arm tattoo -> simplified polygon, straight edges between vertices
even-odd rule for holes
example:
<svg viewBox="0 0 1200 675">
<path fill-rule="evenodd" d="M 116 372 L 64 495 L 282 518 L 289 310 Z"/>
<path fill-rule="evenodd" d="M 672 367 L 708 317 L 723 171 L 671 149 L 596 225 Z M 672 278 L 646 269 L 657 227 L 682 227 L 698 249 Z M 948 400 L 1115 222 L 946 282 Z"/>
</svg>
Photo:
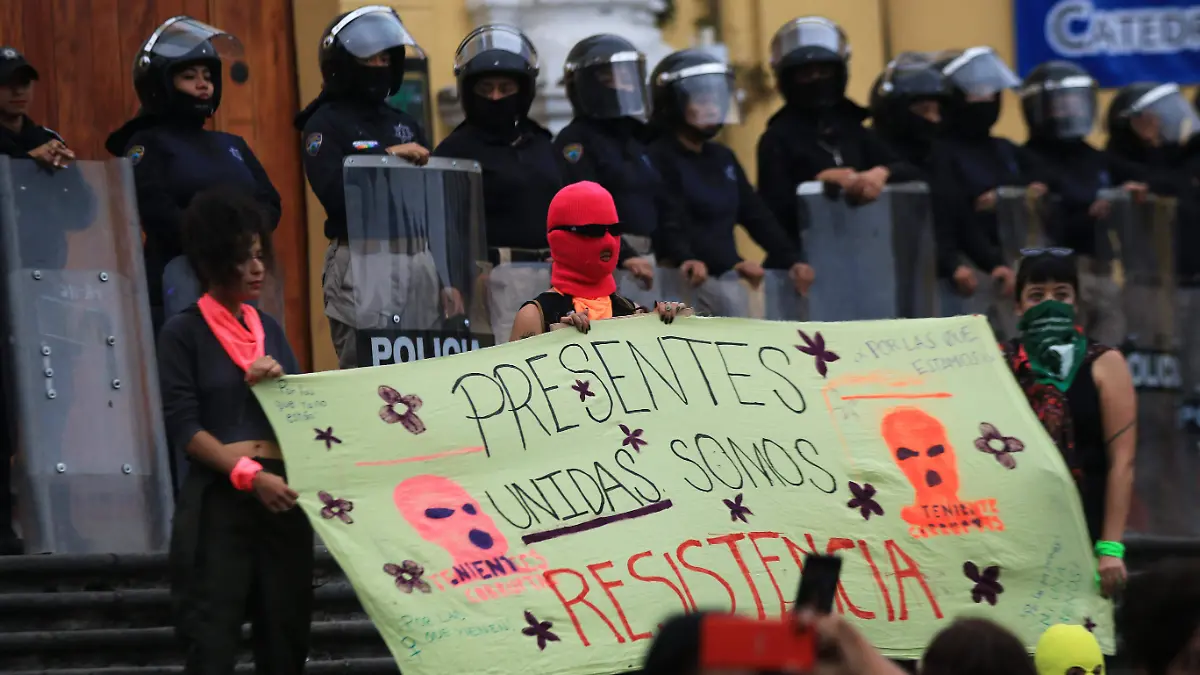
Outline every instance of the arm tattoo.
<svg viewBox="0 0 1200 675">
<path fill-rule="evenodd" d="M 1111 437 L 1106 441 L 1105 446 L 1111 445 L 1111 444 L 1125 433 L 1131 429 L 1136 426 L 1136 420 L 1130 422 L 1125 426 L 1119 430 Z"/>
<path fill-rule="evenodd" d="M 528 332 L 523 334 L 518 338 L 519 340 L 528 338 L 533 337 L 537 335 L 537 333 L 532 332 Z"/>
</svg>

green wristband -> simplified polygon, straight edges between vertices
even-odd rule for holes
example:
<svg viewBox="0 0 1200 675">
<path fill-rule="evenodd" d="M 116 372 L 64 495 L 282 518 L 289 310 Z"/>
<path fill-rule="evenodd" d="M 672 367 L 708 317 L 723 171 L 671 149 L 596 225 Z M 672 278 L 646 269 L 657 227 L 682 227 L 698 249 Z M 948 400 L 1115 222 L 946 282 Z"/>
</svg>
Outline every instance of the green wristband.
<svg viewBox="0 0 1200 675">
<path fill-rule="evenodd" d="M 1095 548 L 1095 554 L 1098 556 L 1111 557 L 1119 559 L 1123 559 L 1125 554 L 1126 549 L 1124 544 L 1119 542 L 1107 541 L 1096 541 Z"/>
</svg>

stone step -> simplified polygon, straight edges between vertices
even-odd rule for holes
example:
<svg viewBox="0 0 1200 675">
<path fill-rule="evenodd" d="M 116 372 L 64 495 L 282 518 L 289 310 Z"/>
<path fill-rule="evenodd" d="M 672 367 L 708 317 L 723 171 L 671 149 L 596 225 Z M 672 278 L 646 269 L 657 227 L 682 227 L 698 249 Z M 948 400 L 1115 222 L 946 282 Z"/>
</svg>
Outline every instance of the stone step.
<svg viewBox="0 0 1200 675">
<path fill-rule="evenodd" d="M 182 673 L 183 653 L 172 625 L 167 556 L 163 555 L 16 556 L 0 558 L 0 672 L 10 675 L 123 675 L 162 675 Z M 308 673 L 395 674 L 397 669 L 375 627 L 365 615 L 353 589 L 327 551 L 318 546 L 314 584 L 314 608 Z M 252 672 L 249 623 L 243 627 L 243 643 L 238 672 Z"/>
</svg>

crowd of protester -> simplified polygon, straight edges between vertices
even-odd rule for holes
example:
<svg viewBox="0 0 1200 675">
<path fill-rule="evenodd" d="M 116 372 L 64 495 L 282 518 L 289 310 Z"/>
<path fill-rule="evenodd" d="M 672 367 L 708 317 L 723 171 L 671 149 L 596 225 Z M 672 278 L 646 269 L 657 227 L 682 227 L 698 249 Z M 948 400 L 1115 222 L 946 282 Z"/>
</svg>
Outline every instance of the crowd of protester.
<svg viewBox="0 0 1200 675">
<path fill-rule="evenodd" d="M 938 272 L 953 293 L 965 298 L 989 281 L 1017 304 L 1018 333 L 1002 346 L 1013 371 L 1078 483 L 1104 594 L 1123 597 L 1119 615 L 1127 654 L 1146 675 L 1180 675 L 1200 669 L 1200 573 L 1180 562 L 1147 572 L 1125 588 L 1124 535 L 1131 490 L 1137 404 L 1124 358 L 1078 330 L 1077 299 L 1112 293 L 1095 247 L 1099 224 L 1111 206 L 1100 192 L 1109 188 L 1179 197 L 1181 217 L 1193 217 L 1200 199 L 1200 119 L 1174 83 L 1135 84 L 1120 91 L 1108 112 L 1109 145 L 1099 150 L 1086 142 L 1097 117 L 1096 82 L 1075 64 L 1044 63 L 1022 80 L 988 47 L 897 56 L 874 84 L 869 111 L 846 97 L 850 44 L 838 24 L 821 17 L 801 17 L 782 25 L 771 42 L 770 64 L 785 105 L 771 118 L 758 145 L 756 188 L 731 150 L 715 140 L 723 126 L 739 121 L 733 70 L 703 50 L 681 50 L 663 60 L 647 78 L 645 56 L 620 35 L 595 35 L 574 46 L 564 67 L 564 83 L 576 117 L 556 138 L 529 116 L 540 68 L 535 47 L 516 27 L 493 25 L 472 30 L 456 51 L 454 70 L 467 119 L 433 150 L 418 120 L 384 102 L 403 82 L 406 60 L 425 57 L 392 8 L 369 6 L 334 17 L 321 38 L 319 57 L 324 89 L 295 119 L 307 177 L 324 209 L 329 246 L 322 275 L 324 302 L 341 368 L 357 365 L 355 287 L 365 282 L 351 274 L 343 161 L 354 155 L 396 156 L 422 166 L 434 155 L 481 162 L 488 256 L 500 276 L 510 263 L 556 261 L 550 289 L 535 297 L 491 298 L 510 305 L 515 339 L 567 325 L 586 331 L 591 321 L 648 311 L 617 294 L 611 273 L 620 268 L 648 282 L 658 266 L 678 266 L 693 286 L 715 276 L 761 284 L 766 269 L 784 270 L 799 295 L 821 282 L 821 260 L 810 259 L 804 245 L 805 213 L 797 208 L 796 185 L 817 180 L 855 205 L 876 201 L 891 182 L 926 181 L 934 195 Z M 171 551 L 179 631 L 188 644 L 188 673 L 232 673 L 243 617 L 255 617 L 256 660 L 271 673 L 300 673 L 305 659 L 311 591 L 311 530 L 296 508 L 276 438 L 248 386 L 300 370 L 278 322 L 256 309 L 280 216 L 279 196 L 245 139 L 205 128 L 221 101 L 223 77 L 241 48 L 235 37 L 185 16 L 160 25 L 135 57 L 134 83 L 142 108 L 109 138 L 105 148 L 133 164 L 169 443 L 190 458 L 174 521 Z M 1069 626 L 1050 629 L 1033 659 L 1003 626 L 961 618 L 930 643 L 922 664 L 927 674 L 1103 675 L 1095 640 Z M 15 49 L 0 47 L 0 153 L 60 170 L 75 161 L 68 141 L 26 116 L 39 73 Z M 1058 198 L 1049 230 L 1056 247 L 1028 252 L 1018 265 L 999 249 L 997 189 L 1015 187 Z M 840 617 L 802 614 L 794 626 L 818 637 L 819 670 L 848 675 L 883 675 L 897 670 Z M 399 304 L 450 316 L 463 311 L 461 295 L 422 248 L 430 233 L 415 230 L 395 252 L 414 281 Z M 714 673 L 698 660 L 703 613 L 667 622 L 646 659 L 647 673 Z M 1018 91 L 1030 136 L 1023 146 L 992 135 L 1004 90 Z M 8 498 L 0 498 L 0 553 L 19 553 Z M 739 257 L 732 236 L 739 223 L 767 253 L 763 263 Z M 169 293 L 190 276 L 202 294 L 174 308 Z M 653 308 L 668 322 L 689 308 L 665 302 Z M 1180 245 L 1180 270 L 1195 268 Z M 601 249 L 603 264 L 578 263 Z"/>
</svg>

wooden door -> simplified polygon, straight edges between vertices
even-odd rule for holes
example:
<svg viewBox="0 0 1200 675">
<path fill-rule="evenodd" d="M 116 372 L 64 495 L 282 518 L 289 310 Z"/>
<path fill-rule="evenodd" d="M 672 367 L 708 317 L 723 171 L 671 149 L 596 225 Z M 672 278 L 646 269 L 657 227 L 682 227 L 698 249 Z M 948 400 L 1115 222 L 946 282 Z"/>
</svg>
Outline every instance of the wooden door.
<svg viewBox="0 0 1200 675">
<path fill-rule="evenodd" d="M 103 145 L 108 135 L 135 114 L 139 104 L 132 84 L 132 62 L 139 48 L 161 22 L 176 15 L 187 15 L 238 36 L 244 45 L 251 77 L 241 86 L 225 76 L 222 105 L 212 124 L 215 128 L 245 137 L 265 168 L 282 198 L 283 216 L 274 239 L 278 270 L 283 276 L 286 326 L 290 342 L 305 369 L 311 367 L 311 334 L 309 328 L 307 237 L 304 191 L 298 134 L 291 125 L 298 103 L 291 0 L 0 0 L 0 43 L 20 50 L 41 75 L 32 102 L 31 118 L 61 134 L 81 159 L 107 159 Z"/>
</svg>

